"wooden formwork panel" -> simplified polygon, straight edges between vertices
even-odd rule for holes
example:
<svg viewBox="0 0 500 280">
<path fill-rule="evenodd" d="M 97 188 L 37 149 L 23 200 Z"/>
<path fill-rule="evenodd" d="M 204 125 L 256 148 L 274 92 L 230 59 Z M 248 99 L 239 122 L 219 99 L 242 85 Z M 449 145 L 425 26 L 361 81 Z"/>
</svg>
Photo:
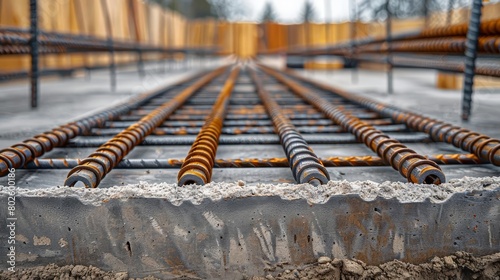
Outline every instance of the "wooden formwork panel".
<svg viewBox="0 0 500 280">
<path fill-rule="evenodd" d="M 140 0 L 39 0 L 39 12 L 40 28 L 44 30 L 78 34 L 85 34 L 107 39 L 106 19 L 107 13 L 102 7 L 107 4 L 113 39 L 124 40 L 159 46 L 182 47 L 218 47 L 220 54 L 235 54 L 242 57 L 251 57 L 260 52 L 281 52 L 291 48 L 315 47 L 349 41 L 354 35 L 358 39 L 368 36 L 385 37 L 385 23 L 381 22 L 370 23 L 354 22 L 355 34 L 352 33 L 353 24 L 349 22 L 322 24 L 317 23 L 283 24 L 268 22 L 260 24 L 247 22 L 224 22 L 208 19 L 188 21 L 178 13 L 163 9 L 159 6 Z M 44 56 L 40 60 L 41 67 L 75 67 L 83 64 L 91 66 L 109 63 L 110 59 L 109 54 L 83 54 L 68 54 Z M 17 0 L 15 1 L 0 1 L 0 25 L 29 28 L 29 0 Z M 432 13 L 427 22 L 423 18 L 397 19 L 392 20 L 392 31 L 397 33 L 429 27 L 441 26 L 447 24 L 448 13 L 443 12 Z M 7 71 L 29 69 L 29 56 L 0 56 L 0 71 Z M 484 3 L 483 20 L 500 17 L 500 3 Z M 454 24 L 467 22 L 469 12 L 467 8 L 452 10 L 450 23 Z M 125 62 L 136 58 L 136 54 L 115 54 L 116 62 Z M 154 54 L 145 57 L 154 58 L 160 55 Z"/>
</svg>

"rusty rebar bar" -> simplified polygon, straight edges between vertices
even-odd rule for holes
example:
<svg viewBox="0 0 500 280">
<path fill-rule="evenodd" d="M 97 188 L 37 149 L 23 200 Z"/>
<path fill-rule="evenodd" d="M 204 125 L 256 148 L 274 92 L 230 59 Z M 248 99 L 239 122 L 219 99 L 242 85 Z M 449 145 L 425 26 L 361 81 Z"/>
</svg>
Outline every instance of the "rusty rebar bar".
<svg viewBox="0 0 500 280">
<path fill-rule="evenodd" d="M 219 145 L 254 145 L 281 144 L 279 136 L 272 134 L 262 134 L 258 135 L 221 135 L 219 139 Z M 354 144 L 359 143 L 353 135 L 349 133 L 335 133 L 333 134 L 304 134 L 303 136 L 309 144 Z M 190 135 L 185 135 L 168 137 L 160 136 L 154 136 L 150 135 L 139 145 L 148 146 L 181 145 L 192 145 L 197 137 Z M 66 147 L 99 147 L 108 141 L 109 137 L 79 137 L 79 138 L 69 141 Z M 425 143 L 431 141 L 428 135 L 423 133 L 397 133 L 390 136 L 403 143 Z"/>
<path fill-rule="evenodd" d="M 214 163 L 214 168 L 270 168 L 289 167 L 289 163 L 287 158 L 240 158 L 236 159 L 216 159 Z M 366 155 L 368 156 L 344 156 L 319 158 L 320 162 L 326 167 L 347 167 L 370 166 L 389 166 L 381 157 Z M 179 159 L 171 158 L 169 159 L 124 159 L 116 165 L 115 169 L 177 169 L 181 167 L 185 159 Z M 488 163 L 476 157 L 474 154 L 436 154 L 434 155 L 425 155 L 426 158 L 440 165 L 456 165 L 479 164 Z M 26 169 L 70 169 L 79 165 L 85 159 L 77 159 L 56 158 L 52 159 L 36 159 L 25 166 Z"/>
<path fill-rule="evenodd" d="M 190 97 L 198 90 L 216 77 L 223 73 L 227 68 L 223 67 L 215 70 L 205 75 L 192 85 L 183 90 L 176 96 L 143 118 L 138 122 L 130 126 L 105 143 L 87 158 L 69 172 L 64 184 L 68 186 L 73 186 L 81 181 L 87 187 L 97 187 L 102 179 L 136 146 L 142 142 L 156 127 L 162 123 Z"/>
<path fill-rule="evenodd" d="M 60 147 L 66 145 L 69 140 L 77 136 L 90 132 L 92 128 L 104 125 L 105 121 L 114 120 L 136 108 L 148 101 L 162 94 L 170 88 L 176 85 L 182 84 L 200 76 L 200 72 L 194 75 L 182 80 L 171 86 L 157 88 L 139 95 L 131 98 L 114 106 L 105 109 L 100 112 L 73 122 L 68 123 L 55 128 L 50 131 L 35 135 L 34 137 L 27 139 L 20 143 L 15 144 L 8 148 L 0 150 L 0 177 L 7 175 L 10 168 L 18 168 L 50 151 L 55 147 Z"/>
<path fill-rule="evenodd" d="M 496 166 L 500 166 L 500 139 L 493 138 L 486 135 L 445 122 L 418 114 L 389 105 L 377 102 L 369 98 L 359 96 L 328 85 L 323 84 L 290 72 L 288 73 L 295 78 L 301 80 L 321 89 L 333 93 L 367 108 L 385 117 L 389 117 L 398 123 L 404 123 L 411 129 L 426 133 L 435 141 L 448 143 L 463 150 L 474 154 L 481 159 L 489 162 Z"/>
<path fill-rule="evenodd" d="M 266 110 L 272 121 L 275 129 L 280 138 L 282 146 L 286 155 L 295 180 L 299 183 L 310 183 L 314 185 L 326 184 L 330 178 L 328 172 L 323 165 L 314 152 L 309 146 L 297 129 L 282 111 L 281 107 L 278 104 L 265 89 L 262 82 L 257 75 L 255 71 L 251 68 L 250 75 L 256 87 L 258 94 L 264 105 Z"/>
<path fill-rule="evenodd" d="M 224 85 L 214 105 L 211 113 L 206 120 L 205 123 L 192 146 L 178 174 L 178 185 L 181 186 L 188 184 L 193 184 L 202 185 L 210 182 L 219 140 L 225 117 L 227 113 L 227 109 L 232 91 L 240 70 L 240 65 L 234 67 Z"/>
<path fill-rule="evenodd" d="M 435 38 L 392 42 L 389 45 L 385 44 L 376 44 L 368 45 L 358 49 L 357 53 L 376 52 L 374 53 L 387 52 L 390 46 L 390 52 L 417 52 L 440 53 L 448 53 L 463 54 L 466 49 L 466 37 L 450 37 L 448 38 Z M 478 52 L 488 54 L 496 54 L 500 53 L 500 36 L 481 36 L 478 40 Z"/>
<path fill-rule="evenodd" d="M 226 127 L 222 128 L 222 133 L 230 135 L 251 134 L 270 134 L 275 133 L 275 128 L 272 126 L 266 126 L 262 125 L 260 126 Z M 151 135 L 197 135 L 200 131 L 202 127 L 162 127 L 155 128 Z M 346 131 L 342 127 L 334 125 L 322 126 L 297 126 L 295 127 L 298 132 L 304 134 L 329 133 L 341 133 Z M 122 130 L 119 128 L 101 128 L 97 129 L 93 129 L 89 135 L 94 136 L 110 136 L 115 135 Z M 373 126 L 384 132 L 403 132 L 408 130 L 405 124 L 397 124 L 395 125 Z"/>
<path fill-rule="evenodd" d="M 377 130 L 372 126 L 353 116 L 345 112 L 341 106 L 334 106 L 320 96 L 297 83 L 275 70 L 271 68 L 261 65 L 261 69 L 275 78 L 305 100 L 313 105 L 334 121 L 356 136 L 356 138 L 364 143 L 381 157 L 410 182 L 417 183 L 440 184 L 445 182 L 445 176 L 438 165 L 412 150 L 408 148 L 400 142 Z"/>
</svg>

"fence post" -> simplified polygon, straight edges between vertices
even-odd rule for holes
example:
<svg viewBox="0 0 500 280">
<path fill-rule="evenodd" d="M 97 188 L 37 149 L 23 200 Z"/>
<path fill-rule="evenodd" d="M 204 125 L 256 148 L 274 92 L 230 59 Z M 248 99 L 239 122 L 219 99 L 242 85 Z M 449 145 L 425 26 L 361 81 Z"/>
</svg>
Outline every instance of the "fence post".
<svg viewBox="0 0 500 280">
<path fill-rule="evenodd" d="M 30 31 L 31 35 L 30 44 L 31 66 L 31 76 L 30 74 L 31 82 L 31 107 L 35 109 L 38 105 L 38 99 L 39 91 L 38 87 L 39 81 L 39 61 L 38 38 L 38 25 L 37 4 L 37 0 L 30 0 Z"/>
<path fill-rule="evenodd" d="M 467 121 L 470 118 L 473 89 L 473 87 L 475 72 L 475 65 L 477 56 L 477 52 L 479 32 L 481 16 L 482 0 L 474 0 L 472 6 L 468 28 L 467 34 L 465 56 L 464 86 L 463 87 L 462 114 L 462 119 Z"/>
</svg>

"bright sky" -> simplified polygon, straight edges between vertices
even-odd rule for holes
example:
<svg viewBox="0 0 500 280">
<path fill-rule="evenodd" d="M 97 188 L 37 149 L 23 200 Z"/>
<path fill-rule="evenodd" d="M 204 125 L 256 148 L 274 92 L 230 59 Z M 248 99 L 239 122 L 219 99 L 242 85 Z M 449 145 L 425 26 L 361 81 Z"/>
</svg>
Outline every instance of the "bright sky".
<svg viewBox="0 0 500 280">
<path fill-rule="evenodd" d="M 243 0 L 245 3 L 248 10 L 248 17 L 244 18 L 244 20 L 260 20 L 265 4 L 269 1 L 271 2 L 276 13 L 279 21 L 288 23 L 291 22 L 298 22 L 306 0 Z M 339 21 L 344 21 L 349 19 L 349 0 L 308 0 L 313 4 L 316 17 L 316 21 L 324 22 L 326 14 L 325 9 L 325 1 L 330 1 L 330 17 L 332 22 Z"/>
</svg>

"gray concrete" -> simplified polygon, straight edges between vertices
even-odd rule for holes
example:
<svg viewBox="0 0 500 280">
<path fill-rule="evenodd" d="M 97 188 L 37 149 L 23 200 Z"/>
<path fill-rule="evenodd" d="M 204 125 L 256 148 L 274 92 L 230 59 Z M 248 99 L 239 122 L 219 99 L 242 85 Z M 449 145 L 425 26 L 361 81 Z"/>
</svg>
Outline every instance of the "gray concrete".
<svg viewBox="0 0 500 280">
<path fill-rule="evenodd" d="M 500 229 L 498 223 L 500 216 L 500 180 L 491 178 L 477 180 L 455 181 L 442 187 L 389 184 L 334 182 L 325 187 L 316 188 L 309 185 L 264 185 L 252 188 L 241 184 L 212 184 L 201 190 L 194 187 L 179 189 L 173 185 L 153 185 L 143 184 L 110 190 L 102 189 L 91 190 L 62 188 L 37 192 L 19 189 L 16 213 L 17 267 L 24 267 L 54 263 L 59 265 L 74 264 L 93 265 L 107 270 L 128 271 L 131 278 L 152 275 L 165 279 L 180 277 L 208 279 L 241 279 L 251 275 L 266 275 L 266 269 L 284 263 L 295 265 L 314 262 L 321 256 L 340 258 L 356 258 L 368 264 L 374 265 L 395 259 L 416 263 L 427 261 L 434 256 L 443 256 L 462 250 L 481 255 L 500 251 Z M 4 241 L 8 233 L 7 228 L 1 227 L 0 235 Z M 7 216 L 6 207 L 0 207 L 0 216 Z M 8 263 L 1 261 L 0 267 L 5 269 Z"/>
<path fill-rule="evenodd" d="M 109 70 L 93 70 L 88 80 L 83 72 L 70 78 L 42 78 L 40 84 L 39 107 L 34 109 L 30 108 L 29 80 L 23 80 L 0 84 L 0 116 L 2 120 L 0 124 L 0 147 L 4 148 L 21 140 L 31 137 L 36 134 L 49 130 L 55 127 L 91 114 L 118 103 L 132 96 L 160 86 L 172 84 L 182 78 L 193 74 L 204 67 L 192 68 L 188 70 L 178 68 L 182 65 L 177 64 L 173 70 L 171 65 L 167 72 L 162 72 L 158 64 L 149 63 L 146 68 L 145 77 L 140 77 L 135 67 L 122 68 L 118 69 L 116 91 L 111 91 Z"/>
</svg>

